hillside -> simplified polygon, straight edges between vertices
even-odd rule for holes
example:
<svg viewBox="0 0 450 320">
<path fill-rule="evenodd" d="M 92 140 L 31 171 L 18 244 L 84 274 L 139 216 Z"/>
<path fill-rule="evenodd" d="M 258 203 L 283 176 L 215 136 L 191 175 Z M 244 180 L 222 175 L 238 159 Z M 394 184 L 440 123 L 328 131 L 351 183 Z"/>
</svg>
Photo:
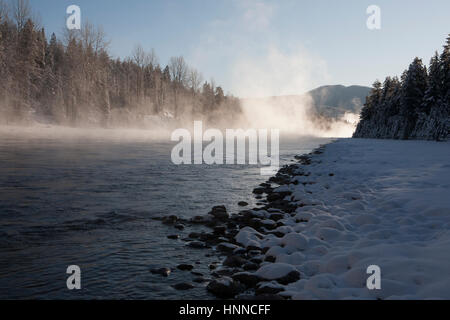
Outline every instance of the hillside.
<svg viewBox="0 0 450 320">
<path fill-rule="evenodd" d="M 328 118 L 340 118 L 347 112 L 359 114 L 365 102 L 367 96 L 371 90 L 371 88 L 362 86 L 352 86 L 346 87 L 342 85 L 335 85 L 333 86 L 323 86 L 308 92 L 313 101 L 313 105 L 315 110 L 318 115 Z"/>
</svg>

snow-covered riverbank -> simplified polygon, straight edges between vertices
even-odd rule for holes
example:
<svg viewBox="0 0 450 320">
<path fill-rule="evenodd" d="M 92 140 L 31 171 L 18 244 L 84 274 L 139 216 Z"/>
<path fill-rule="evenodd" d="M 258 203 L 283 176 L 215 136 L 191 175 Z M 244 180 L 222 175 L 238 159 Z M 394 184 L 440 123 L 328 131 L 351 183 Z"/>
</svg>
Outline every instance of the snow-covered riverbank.
<svg viewBox="0 0 450 320">
<path fill-rule="evenodd" d="M 277 262 L 286 262 L 295 266 L 301 274 L 301 280 L 287 286 L 284 294 L 296 299 L 312 298 L 329 299 L 352 298 L 450 298 L 450 144 L 418 141 L 348 140 L 338 141 L 326 146 L 324 154 L 313 155 L 311 164 L 303 169 L 307 175 L 295 177 L 301 184 L 280 187 L 282 191 L 292 191 L 294 200 L 307 205 L 296 210 L 297 215 L 284 220 L 284 229 L 301 234 L 306 240 L 299 250 L 289 245 L 281 247 L 282 240 L 273 242 L 272 247 L 265 255 L 273 253 Z M 366 287 L 366 270 L 369 265 L 377 265 L 381 267 L 382 290 L 369 291 Z"/>
<path fill-rule="evenodd" d="M 219 239 L 206 235 L 206 242 L 223 241 L 217 248 L 228 255 L 222 266 L 212 274 L 217 278 L 207 288 L 220 297 L 246 298 L 253 291 L 257 297 L 274 298 L 282 296 L 294 299 L 415 299 L 450 298 L 450 144 L 438 142 L 341 139 L 306 156 L 298 157 L 299 163 L 281 169 L 278 175 L 254 190 L 256 194 L 268 194 L 265 207 L 242 211 L 228 219 L 222 208 L 215 208 L 210 214 L 216 218 L 209 220 L 215 228 L 215 233 L 223 236 Z M 367 285 L 367 268 L 373 264 L 381 268 L 381 290 L 368 290 Z M 217 219 L 223 219 L 229 227 L 227 232 L 218 232 Z M 274 181 L 282 185 L 274 189 Z"/>
</svg>

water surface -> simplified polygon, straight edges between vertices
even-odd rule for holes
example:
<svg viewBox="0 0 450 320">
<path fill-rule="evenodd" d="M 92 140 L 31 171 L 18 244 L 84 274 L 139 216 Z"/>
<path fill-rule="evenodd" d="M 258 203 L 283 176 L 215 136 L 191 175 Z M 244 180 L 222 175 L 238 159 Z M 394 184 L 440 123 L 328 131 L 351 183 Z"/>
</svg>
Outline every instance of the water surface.
<svg viewBox="0 0 450 320">
<path fill-rule="evenodd" d="M 181 292 L 170 287 L 174 284 L 191 280 L 196 277 L 188 272 L 175 271 L 168 279 L 148 272 L 153 267 L 167 266 L 172 268 L 181 263 L 195 264 L 195 271 L 208 275 L 208 264 L 218 261 L 217 257 L 206 257 L 209 251 L 188 248 L 182 240 L 168 240 L 168 234 L 178 234 L 185 237 L 195 229 L 189 228 L 181 232 L 151 219 L 158 216 L 173 215 L 184 217 L 206 214 L 212 206 L 222 204 L 232 213 L 239 211 L 238 201 L 248 201 L 252 207 L 256 205 L 252 192 L 253 188 L 267 180 L 256 166 L 240 165 L 225 166 L 189 165 L 176 166 L 171 163 L 170 156 L 173 143 L 142 139 L 137 141 L 109 139 L 71 139 L 27 137 L 3 133 L 0 137 L 0 299 L 34 298 L 49 299 L 213 299 L 200 284 L 193 290 Z M 281 139 L 280 156 L 282 163 L 291 162 L 294 155 L 306 153 L 330 139 L 298 138 Z M 66 270 L 69 265 L 79 265 L 82 271 L 82 291 L 69 291 L 66 286 Z"/>
</svg>

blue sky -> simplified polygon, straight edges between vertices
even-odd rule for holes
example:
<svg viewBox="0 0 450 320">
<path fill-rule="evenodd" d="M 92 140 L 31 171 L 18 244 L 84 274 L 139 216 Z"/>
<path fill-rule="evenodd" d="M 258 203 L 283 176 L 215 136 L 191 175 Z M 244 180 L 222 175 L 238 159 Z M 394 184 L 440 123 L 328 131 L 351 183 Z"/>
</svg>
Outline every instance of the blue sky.
<svg viewBox="0 0 450 320">
<path fill-rule="evenodd" d="M 155 48 L 161 64 L 165 64 L 171 56 L 183 55 L 189 64 L 200 70 L 208 81 L 211 77 L 227 91 L 240 96 L 263 96 L 300 93 L 324 84 L 371 85 L 377 78 L 382 79 L 388 75 L 400 75 L 416 55 L 427 63 L 436 49 L 440 51 L 447 35 L 450 31 L 450 0 L 431 0 L 427 1 L 383 0 L 308 1 L 296 0 L 128 0 L 31 0 L 32 6 L 40 15 L 47 32 L 61 33 L 65 25 L 67 5 L 75 4 L 81 7 L 82 19 L 103 27 L 111 41 L 110 52 L 113 57 L 125 57 L 130 54 L 134 46 L 139 43 L 146 49 Z M 373 3 L 381 8 L 381 30 L 369 30 L 366 26 L 366 8 Z"/>
</svg>

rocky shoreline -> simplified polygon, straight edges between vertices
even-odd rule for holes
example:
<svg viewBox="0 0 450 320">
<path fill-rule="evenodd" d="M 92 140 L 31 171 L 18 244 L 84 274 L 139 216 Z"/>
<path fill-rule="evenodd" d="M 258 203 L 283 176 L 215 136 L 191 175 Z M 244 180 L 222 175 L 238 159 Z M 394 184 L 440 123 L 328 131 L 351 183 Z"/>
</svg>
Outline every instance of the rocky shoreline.
<svg viewBox="0 0 450 320">
<path fill-rule="evenodd" d="M 206 289 L 219 299 L 260 300 L 268 300 L 287 299 L 289 296 L 283 296 L 284 286 L 297 281 L 301 278 L 300 272 L 290 264 L 276 262 L 275 255 L 271 255 L 272 247 L 276 244 L 283 246 L 294 246 L 300 251 L 307 241 L 300 233 L 292 233 L 290 228 L 284 225 L 283 220 L 298 217 L 295 222 L 300 223 L 308 221 L 300 217 L 297 210 L 307 205 L 300 201 L 296 201 L 287 185 L 299 185 L 298 176 L 309 177 L 308 166 L 312 163 L 314 155 L 322 154 L 324 149 L 323 145 L 306 155 L 296 156 L 292 163 L 281 168 L 276 175 L 253 190 L 255 197 L 259 202 L 256 208 L 243 210 L 235 214 L 229 214 L 225 206 L 216 206 L 205 216 L 196 216 L 191 219 L 183 219 L 174 215 L 156 218 L 166 225 L 171 226 L 179 230 L 183 230 L 188 226 L 198 225 L 207 227 L 210 232 L 193 232 L 181 240 L 185 241 L 187 246 L 197 249 L 212 249 L 211 255 L 216 255 L 221 258 L 222 263 L 209 265 L 211 279 L 200 274 L 192 281 L 198 283 L 208 283 Z M 193 284 L 187 282 L 173 285 L 175 290 L 188 290 L 194 288 Z M 169 276 L 171 272 L 170 268 L 151 269 L 151 273 Z M 179 265 L 176 269 L 195 274 L 193 265 Z M 180 239 L 180 235 L 174 234 L 167 237 L 174 240 Z M 238 204 L 243 208 L 249 205 L 243 201 Z M 315 182 L 300 182 L 307 185 Z"/>
</svg>

